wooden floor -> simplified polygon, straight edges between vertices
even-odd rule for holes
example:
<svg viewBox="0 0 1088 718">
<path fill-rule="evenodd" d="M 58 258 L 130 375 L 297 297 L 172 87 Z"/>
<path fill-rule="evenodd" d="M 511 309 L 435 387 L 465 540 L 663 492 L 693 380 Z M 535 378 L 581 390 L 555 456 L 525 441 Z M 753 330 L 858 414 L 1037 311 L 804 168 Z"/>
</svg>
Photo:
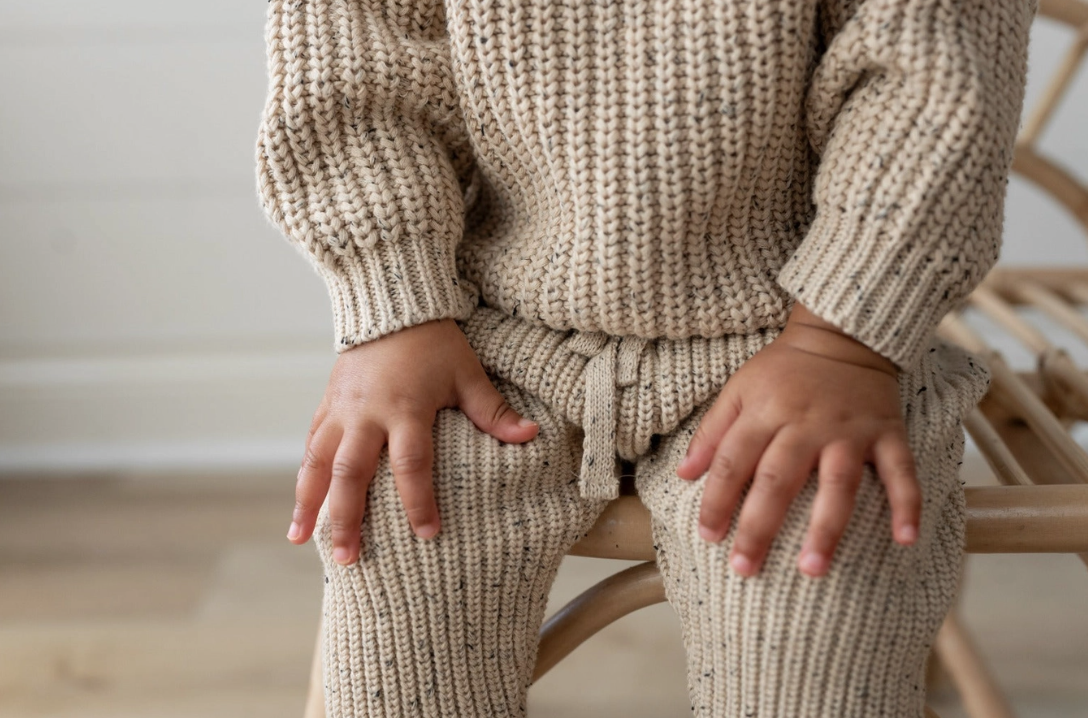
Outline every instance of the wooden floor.
<svg viewBox="0 0 1088 718">
<path fill-rule="evenodd" d="M 0 716 L 7 718 L 194 718 L 251 716 L 297 718 L 301 712 L 319 609 L 320 569 L 312 544 L 295 548 L 283 538 L 292 501 L 292 475 L 212 477 L 106 476 L 79 480 L 30 478 L 0 480 Z M 1083 718 L 1088 712 L 1088 572 L 1075 558 L 1062 556 L 972 556 L 965 595 L 968 622 L 1023 718 Z M 665 604 L 625 619 L 595 637 L 530 691 L 530 718 L 608 716 L 663 717 L 688 715 L 681 647 L 675 618 Z M 553 608 L 622 563 L 568 558 L 553 593 Z M 953 697 L 942 693 L 932 700 L 944 718 L 960 716 Z M 976 461 L 967 463 L 970 484 L 986 480 Z"/>
</svg>

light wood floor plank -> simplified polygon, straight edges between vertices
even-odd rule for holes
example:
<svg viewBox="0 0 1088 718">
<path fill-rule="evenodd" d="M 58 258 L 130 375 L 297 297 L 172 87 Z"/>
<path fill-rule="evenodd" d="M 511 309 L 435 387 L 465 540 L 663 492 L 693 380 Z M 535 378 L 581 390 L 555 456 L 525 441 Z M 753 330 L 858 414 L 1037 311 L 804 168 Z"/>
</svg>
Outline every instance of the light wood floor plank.
<svg viewBox="0 0 1088 718">
<path fill-rule="evenodd" d="M 301 715 L 322 590 L 321 569 L 312 544 L 295 548 L 284 539 L 293 497 L 293 475 L 255 474 L 242 476 L 105 476 L 83 480 L 31 478 L 0 480 L 0 716 L 7 718 L 232 718 L 257 714 L 265 718 L 296 718 Z M 1088 710 L 1088 573 L 1076 559 L 1060 556 L 975 556 L 969 563 L 964 600 L 965 620 L 1023 718 L 1084 718 Z M 608 714 L 642 718 L 689 715 L 677 619 L 663 604 L 627 618 L 604 630 L 531 689 L 530 718 L 586 718 Z M 548 611 L 625 563 L 572 558 L 564 562 Z M 964 718 L 952 695 L 934 695 L 933 702 L 943 718 Z M 985 469 L 971 460 L 965 465 L 970 484 L 985 481 Z"/>
</svg>

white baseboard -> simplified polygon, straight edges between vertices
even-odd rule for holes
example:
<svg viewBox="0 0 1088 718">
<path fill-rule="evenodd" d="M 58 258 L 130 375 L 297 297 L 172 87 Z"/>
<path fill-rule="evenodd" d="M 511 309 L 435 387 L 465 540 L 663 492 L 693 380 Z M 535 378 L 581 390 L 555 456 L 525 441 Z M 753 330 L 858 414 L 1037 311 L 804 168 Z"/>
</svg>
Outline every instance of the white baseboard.
<svg viewBox="0 0 1088 718">
<path fill-rule="evenodd" d="M 207 353 L 127 355 L 65 359 L 46 358 L 0 361 L 0 474 L 80 474 L 112 471 L 171 472 L 297 470 L 309 421 L 321 397 L 335 357 L 326 350 L 298 352 Z M 978 453 L 968 436 L 967 452 Z"/>
<path fill-rule="evenodd" d="M 310 419 L 322 395 L 334 358 L 328 350 L 293 353 L 216 353 L 124 355 L 67 359 L 48 358 L 0 361 L 0 473 L 74 473 L 112 471 L 185 471 L 298 468 Z"/>
<path fill-rule="evenodd" d="M 154 473 L 225 472 L 260 470 L 285 470 L 291 467 L 297 468 L 302 456 L 302 442 L 296 437 L 264 441 L 179 442 L 107 443 L 85 444 L 60 442 L 26 447 L 0 448 L 0 474 L 58 474 L 76 477 L 86 473 L 122 472 Z"/>
</svg>

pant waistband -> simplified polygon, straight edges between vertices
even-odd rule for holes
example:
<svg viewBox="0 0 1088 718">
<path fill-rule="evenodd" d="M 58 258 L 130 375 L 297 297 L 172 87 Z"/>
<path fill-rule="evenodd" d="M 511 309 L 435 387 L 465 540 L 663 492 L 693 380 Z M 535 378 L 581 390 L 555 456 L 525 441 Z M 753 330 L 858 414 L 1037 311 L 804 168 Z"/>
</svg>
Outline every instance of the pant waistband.
<svg viewBox="0 0 1088 718">
<path fill-rule="evenodd" d="M 534 394 L 584 429 L 583 452 L 579 486 L 584 497 L 613 499 L 621 492 L 618 459 L 635 460 L 649 449 L 654 435 L 671 433 L 700 404 L 714 397 L 734 370 L 777 335 L 773 328 L 748 335 L 730 335 L 714 338 L 693 337 L 684 339 L 650 338 L 614 335 L 598 331 L 552 329 L 487 307 L 479 307 L 461 326 L 485 368 Z"/>
</svg>

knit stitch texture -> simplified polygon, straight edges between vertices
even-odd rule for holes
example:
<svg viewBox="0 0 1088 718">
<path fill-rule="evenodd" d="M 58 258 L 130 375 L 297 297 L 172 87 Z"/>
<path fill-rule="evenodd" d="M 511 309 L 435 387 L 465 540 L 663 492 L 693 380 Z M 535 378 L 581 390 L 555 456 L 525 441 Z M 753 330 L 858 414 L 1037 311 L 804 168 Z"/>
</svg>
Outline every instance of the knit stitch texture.
<svg viewBox="0 0 1088 718">
<path fill-rule="evenodd" d="M 687 680 L 693 715 L 708 718 L 922 718 L 925 662 L 937 630 L 953 601 L 961 574 L 965 519 L 964 494 L 957 475 L 965 441 L 961 421 L 986 391 L 990 374 L 961 348 L 939 342 L 923 355 L 916 372 L 900 374 L 899 397 L 923 497 L 918 539 L 911 547 L 895 544 L 890 531 L 890 510 L 881 481 L 866 467 L 853 514 L 827 575 L 813 580 L 795 568 L 819 482 L 814 471 L 792 504 L 758 576 L 743 579 L 727 567 L 741 505 L 737 505 L 726 540 L 714 545 L 698 537 L 697 520 L 705 482 L 681 480 L 674 471 L 724 377 L 774 335 L 741 335 L 685 355 L 684 343 L 656 339 L 640 357 L 637 382 L 618 389 L 615 445 L 634 462 L 637 491 L 649 510 L 667 597 L 679 616 L 687 659 Z M 332 560 L 332 530 L 327 501 L 320 512 L 315 541 L 325 569 L 323 664 L 328 718 L 523 718 L 547 596 L 564 553 L 589 528 L 607 502 L 578 490 L 584 458 L 580 422 L 594 417 L 581 390 L 592 361 L 579 353 L 583 335 L 556 333 L 490 309 L 476 313 L 462 326 L 497 387 L 514 409 L 541 422 L 539 435 L 526 444 L 506 444 L 480 431 L 458 409 L 440 409 L 434 428 L 434 488 L 444 529 L 430 541 L 412 534 L 384 451 L 367 493 L 360 562 L 346 567 Z M 701 399 L 676 411 L 654 413 L 669 375 Z M 648 415 L 658 440 L 640 441 Z"/>
<path fill-rule="evenodd" d="M 1023 100 L 1029 30 L 1038 0 L 516 0 L 271 0 L 267 28 L 269 91 L 257 145 L 259 192 L 268 214 L 325 279 L 332 299 L 338 351 L 433 318 L 466 318 L 479 302 L 547 327 L 651 338 L 743 334 L 784 324 L 794 298 L 907 370 L 916 363 L 941 317 L 971 291 L 998 258 L 1007 179 Z"/>
<path fill-rule="evenodd" d="M 616 456 L 635 461 L 639 494 L 650 510 L 667 597 L 681 618 L 693 712 L 709 718 L 921 718 L 926 651 L 958 585 L 965 513 L 957 472 L 963 445 L 962 420 L 985 392 L 989 375 L 965 352 L 935 339 L 935 325 L 977 285 L 999 255 L 1007 177 L 1024 96 L 1029 32 L 1038 0 L 271 0 L 267 28 L 269 90 L 257 146 L 258 188 L 265 211 L 328 284 L 338 352 L 431 319 L 455 318 L 513 408 L 542 422 L 539 436 L 525 445 L 505 445 L 479 431 L 457 409 L 442 410 L 435 424 L 435 489 L 444 530 L 429 543 L 413 537 L 396 496 L 385 452 L 367 497 L 361 561 L 347 568 L 332 562 L 328 510 L 323 507 L 315 540 L 325 566 L 325 691 L 329 718 L 413 716 L 523 716 L 540 620 L 560 558 L 616 492 Z M 697 539 L 697 516 L 703 483 L 680 481 L 674 469 L 699 420 L 730 375 L 778 334 L 796 300 L 898 365 L 900 398 L 924 499 L 919 541 L 907 548 L 891 541 L 887 497 L 869 469 L 849 527 L 827 577 L 804 578 L 794 564 L 816 487 L 815 474 L 795 501 L 758 577 L 741 579 L 726 566 L 733 533 L 717 546 Z"/>
</svg>

